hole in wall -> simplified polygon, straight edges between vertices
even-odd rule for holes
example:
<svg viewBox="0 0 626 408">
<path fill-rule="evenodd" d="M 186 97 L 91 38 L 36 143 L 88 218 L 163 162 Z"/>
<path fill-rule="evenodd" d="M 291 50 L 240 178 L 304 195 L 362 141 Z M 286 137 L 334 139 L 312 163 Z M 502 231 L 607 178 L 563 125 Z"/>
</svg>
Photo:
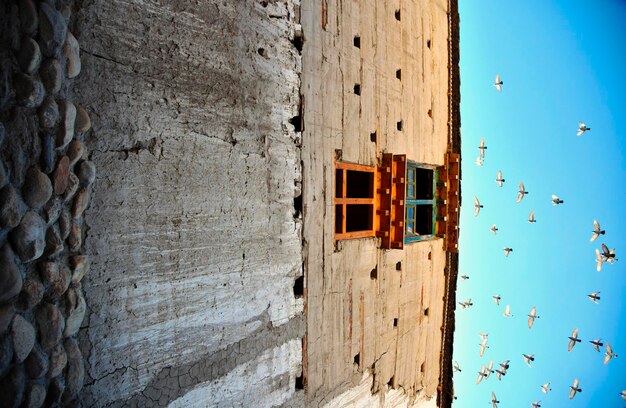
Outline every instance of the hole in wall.
<svg viewBox="0 0 626 408">
<path fill-rule="evenodd" d="M 396 376 L 392 376 L 387 383 L 387 385 L 391 388 L 393 388 L 394 378 Z"/>
<path fill-rule="evenodd" d="M 433 253 L 429 252 L 427 258 L 428 256 L 428 260 L 431 260 L 432 256 L 432 254 Z"/>
<path fill-rule="evenodd" d="M 396 271 L 401 271 L 402 269 L 402 264 L 401 262 L 397 262 L 395 267 L 396 269 Z"/>
<path fill-rule="evenodd" d="M 300 276 L 295 280 L 293 288 L 295 298 L 299 298 L 303 297 L 304 289 L 304 276 Z"/>
<path fill-rule="evenodd" d="M 401 80 L 401 69 L 397 69 L 396 72 L 396 78 L 399 80 Z"/>
<path fill-rule="evenodd" d="M 397 129 L 398 131 L 402 131 L 403 129 L 403 121 L 401 120 L 397 122 Z"/>
<path fill-rule="evenodd" d="M 424 311 L 424 316 L 429 316 L 429 308 L 425 308 Z"/>
<path fill-rule="evenodd" d="M 393 321 L 393 327 L 397 327 L 398 323 L 398 318 L 394 318 Z"/>
<path fill-rule="evenodd" d="M 430 50 L 431 46 L 431 40 L 427 40 L 427 46 Z"/>
<path fill-rule="evenodd" d="M 354 47 L 359 48 L 360 48 L 361 45 L 360 40 L 360 36 L 356 35 L 358 36 L 354 36 L 353 41 L 353 43 Z"/>
<path fill-rule="evenodd" d="M 358 353 L 355 355 L 353 360 L 355 364 L 360 366 L 360 353 Z"/>
<path fill-rule="evenodd" d="M 298 390 L 303 390 L 304 388 L 303 375 L 301 374 L 300 376 L 296 377 L 295 382 L 295 389 Z"/>
<path fill-rule="evenodd" d="M 298 195 L 300 196 L 294 197 L 294 218 L 300 218 L 300 217 L 302 213 L 302 195 Z"/>
<path fill-rule="evenodd" d="M 354 92 L 356 95 L 360 95 L 361 93 L 361 88 L 360 84 L 355 84 L 354 87 Z"/>
<path fill-rule="evenodd" d="M 370 141 L 375 143 L 377 140 L 377 132 L 375 131 L 371 133 L 370 134 Z"/>
<path fill-rule="evenodd" d="M 258 48 L 257 53 L 263 57 L 263 58 L 267 59 L 269 58 L 268 55 L 267 51 L 264 48 L 260 47 L 262 48 Z"/>
<path fill-rule="evenodd" d="M 376 280 L 378 276 L 377 273 L 377 269 L 376 267 L 372 269 L 370 273 L 370 279 L 372 280 Z"/>
<path fill-rule="evenodd" d="M 400 9 L 397 9 L 394 14 L 397 21 L 401 21 L 401 14 Z"/>
<path fill-rule="evenodd" d="M 289 123 L 291 123 L 294 127 L 296 132 L 301 132 L 302 130 L 302 123 L 300 114 L 289 119 Z"/>
<path fill-rule="evenodd" d="M 420 372 L 423 373 L 425 372 L 425 362 L 423 362 L 420 367 Z"/>
<path fill-rule="evenodd" d="M 291 41 L 294 46 L 301 55 L 303 44 L 303 39 L 301 35 L 296 35 Z"/>
<path fill-rule="evenodd" d="M 260 3 L 264 8 L 268 6 L 268 1 L 264 0 L 260 2 Z"/>
</svg>

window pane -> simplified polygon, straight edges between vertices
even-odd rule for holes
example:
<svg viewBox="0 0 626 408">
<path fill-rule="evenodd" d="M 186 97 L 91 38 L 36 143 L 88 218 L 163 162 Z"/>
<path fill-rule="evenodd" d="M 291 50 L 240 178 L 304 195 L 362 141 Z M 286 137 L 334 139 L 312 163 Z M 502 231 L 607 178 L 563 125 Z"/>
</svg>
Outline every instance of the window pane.
<svg viewBox="0 0 626 408">
<path fill-rule="evenodd" d="M 413 184 L 408 184 L 407 187 L 407 198 L 412 199 L 410 198 L 415 198 L 415 185 Z"/>
<path fill-rule="evenodd" d="M 413 182 L 415 179 L 415 170 L 411 168 L 409 168 L 408 171 L 408 181 Z"/>
<path fill-rule="evenodd" d="M 412 206 L 408 206 L 407 209 L 407 214 L 406 219 L 407 217 L 407 222 L 415 219 L 415 208 Z"/>
<path fill-rule="evenodd" d="M 408 222 L 406 225 L 406 231 L 407 235 L 415 235 L 415 233 L 414 222 Z"/>
</svg>

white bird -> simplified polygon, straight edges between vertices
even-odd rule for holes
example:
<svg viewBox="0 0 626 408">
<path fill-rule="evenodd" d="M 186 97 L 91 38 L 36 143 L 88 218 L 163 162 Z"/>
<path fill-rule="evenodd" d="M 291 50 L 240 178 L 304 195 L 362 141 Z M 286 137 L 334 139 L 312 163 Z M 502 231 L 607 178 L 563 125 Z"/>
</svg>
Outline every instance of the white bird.
<svg viewBox="0 0 626 408">
<path fill-rule="evenodd" d="M 598 304 L 598 300 L 602 299 L 600 298 L 602 297 L 598 296 L 600 293 L 600 291 L 596 291 L 598 292 L 594 292 L 588 295 L 587 295 L 590 300 L 595 303 Z"/>
<path fill-rule="evenodd" d="M 480 371 L 478 372 L 478 376 L 476 382 L 476 384 L 479 384 L 486 376 L 486 371 L 485 373 L 486 368 L 485 365 L 482 365 L 482 367 Z"/>
<path fill-rule="evenodd" d="M 460 372 L 462 371 L 459 366 L 457 361 L 454 361 L 453 366 L 454 373 L 455 372 Z"/>
<path fill-rule="evenodd" d="M 511 317 L 514 315 L 510 314 L 510 305 L 507 305 L 505 309 L 505 312 L 503 314 L 504 317 Z"/>
<path fill-rule="evenodd" d="M 490 229 L 491 232 L 495 235 L 497 235 L 498 228 L 497 228 L 496 224 L 493 224 Z"/>
<path fill-rule="evenodd" d="M 602 230 L 597 220 L 594 220 L 594 228 L 593 233 L 590 239 L 590 242 L 592 242 L 596 240 L 599 236 L 600 235 L 605 235 L 605 230 Z"/>
<path fill-rule="evenodd" d="M 497 306 L 498 304 L 499 306 L 499 301 L 501 300 L 501 296 L 498 294 L 494 295 L 493 294 L 492 298 Z"/>
<path fill-rule="evenodd" d="M 484 341 L 484 340 L 488 339 L 488 333 L 479 333 L 479 337 Z"/>
<path fill-rule="evenodd" d="M 499 364 L 505 371 L 509 369 L 509 366 L 510 360 L 506 360 L 503 362 L 499 363 Z"/>
<path fill-rule="evenodd" d="M 531 367 L 531 362 L 535 360 L 534 357 L 534 355 L 529 355 L 523 354 L 523 357 L 526 364 L 530 367 Z"/>
<path fill-rule="evenodd" d="M 503 81 L 501 79 L 499 74 L 497 74 L 495 78 L 495 81 L 493 85 L 497 90 L 497 91 L 501 92 L 502 90 Z"/>
<path fill-rule="evenodd" d="M 486 368 L 486 374 L 485 379 L 488 379 L 491 374 L 494 373 L 493 366 L 493 361 L 490 361 L 487 367 Z"/>
<path fill-rule="evenodd" d="M 492 390 L 491 396 L 492 394 L 492 401 L 491 399 L 492 407 L 493 408 L 497 408 L 497 404 L 501 402 L 498 400 L 497 399 L 495 394 Z"/>
<path fill-rule="evenodd" d="M 480 157 L 482 156 L 478 156 L 475 161 L 476 165 L 482 167 L 484 164 L 484 160 Z"/>
<path fill-rule="evenodd" d="M 537 401 L 533 403 L 532 402 L 531 407 L 534 408 L 539 408 L 541 407 L 540 402 L 541 401 Z"/>
<path fill-rule="evenodd" d="M 531 329 L 534 323 L 534 320 L 540 318 L 540 316 L 536 314 L 536 307 L 533 307 L 531 310 L 529 315 L 527 316 L 529 317 L 528 322 L 528 328 Z"/>
<path fill-rule="evenodd" d="M 618 355 L 614 353 L 609 343 L 606 343 L 605 349 L 606 348 L 604 363 L 606 365 L 612 359 L 610 358 L 614 358 L 618 357 Z"/>
<path fill-rule="evenodd" d="M 483 205 L 481 205 L 477 197 L 475 195 L 474 198 L 474 206 L 475 204 L 474 215 L 475 217 L 478 216 L 479 213 L 481 208 L 483 208 Z"/>
<path fill-rule="evenodd" d="M 513 252 L 513 249 L 508 247 L 506 247 L 503 249 L 505 257 L 508 257 L 511 252 Z"/>
<path fill-rule="evenodd" d="M 570 352 L 573 348 L 577 342 L 581 342 L 580 338 L 579 340 L 578 337 L 578 330 L 579 329 L 575 328 L 572 333 L 568 338 L 570 340 L 568 344 L 568 352 Z"/>
<path fill-rule="evenodd" d="M 598 352 L 600 352 L 600 347 L 604 346 L 603 345 L 602 341 L 601 343 L 601 338 L 596 339 L 591 341 L 589 341 L 592 345 L 594 349 Z"/>
<path fill-rule="evenodd" d="M 460 306 L 461 304 L 462 309 L 466 309 L 474 305 L 473 304 L 471 301 L 471 299 L 467 299 L 467 300 L 463 302 L 459 302 Z"/>
<path fill-rule="evenodd" d="M 541 386 L 541 389 L 544 394 L 546 394 L 553 389 L 549 388 L 550 384 L 550 382 L 547 382 Z"/>
<path fill-rule="evenodd" d="M 466 280 L 470 279 L 469 278 L 469 276 L 465 275 L 461 275 L 461 279 Z"/>
<path fill-rule="evenodd" d="M 602 250 L 602 258 L 606 261 L 612 264 L 613 263 L 618 260 L 615 256 L 615 248 L 609 250 L 607 246 L 603 243 L 601 244 Z"/>
<path fill-rule="evenodd" d="M 552 201 L 551 199 L 553 206 L 559 205 L 557 204 L 562 204 L 564 201 L 560 199 L 556 195 L 552 195 Z"/>
<path fill-rule="evenodd" d="M 620 395 L 622 399 L 626 400 L 626 390 L 622 390 L 620 394 L 618 395 Z"/>
<path fill-rule="evenodd" d="M 519 184 L 519 188 L 518 195 L 516 201 L 516 203 L 518 203 L 525 197 L 523 196 L 529 193 L 525 190 L 525 188 L 523 182 L 520 182 Z"/>
<path fill-rule="evenodd" d="M 488 340 L 487 338 L 483 338 L 483 340 L 480 345 L 480 349 L 479 353 L 481 358 L 483 356 L 486 349 L 490 347 L 487 344 Z"/>
<path fill-rule="evenodd" d="M 578 124 L 578 129 L 577 136 L 580 136 L 585 132 L 589 130 L 591 130 L 592 129 L 588 127 L 581 121 L 579 121 Z"/>
<path fill-rule="evenodd" d="M 479 156 L 480 158 L 484 158 L 485 156 L 485 151 L 487 148 L 486 144 L 485 146 L 484 138 L 481 138 L 480 143 L 478 147 L 479 151 Z"/>
<path fill-rule="evenodd" d="M 576 392 L 582 392 L 582 389 L 578 388 L 579 382 L 580 381 L 576 378 L 574 381 L 572 386 L 570 386 L 569 400 L 575 397 Z"/>
<path fill-rule="evenodd" d="M 497 182 L 498 186 L 502 187 L 504 182 L 505 182 L 505 179 L 503 179 L 502 171 L 499 170 L 497 174 L 497 177 L 495 181 Z"/>
<path fill-rule="evenodd" d="M 536 221 L 534 214 L 535 214 L 534 211 L 531 211 L 529 215 L 529 217 L 528 222 L 531 223 L 535 223 Z"/>
<path fill-rule="evenodd" d="M 599 273 L 600 272 L 603 264 L 606 260 L 602 255 L 598 249 L 595 250 L 596 256 L 596 264 L 597 264 L 596 269 Z"/>
<path fill-rule="evenodd" d="M 506 369 L 499 369 L 501 370 L 496 370 L 495 372 L 498 379 L 499 380 L 501 380 L 501 377 L 506 375 Z"/>
</svg>

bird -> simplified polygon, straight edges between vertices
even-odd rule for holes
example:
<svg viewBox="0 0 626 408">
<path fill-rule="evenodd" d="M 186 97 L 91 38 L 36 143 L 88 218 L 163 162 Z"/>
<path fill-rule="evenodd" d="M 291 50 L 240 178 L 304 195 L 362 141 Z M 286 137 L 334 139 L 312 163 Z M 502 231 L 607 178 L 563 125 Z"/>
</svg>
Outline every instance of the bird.
<svg viewBox="0 0 626 408">
<path fill-rule="evenodd" d="M 599 273 L 601 271 L 602 265 L 606 260 L 602 255 L 598 249 L 595 250 L 596 256 L 596 262 L 597 264 L 596 269 Z"/>
<path fill-rule="evenodd" d="M 511 317 L 514 315 L 510 314 L 510 305 L 507 305 L 504 313 L 503 314 L 504 317 Z"/>
<path fill-rule="evenodd" d="M 488 379 L 491 374 L 494 373 L 493 366 L 493 361 L 490 361 L 487 367 L 485 372 L 486 374 L 485 379 Z"/>
<path fill-rule="evenodd" d="M 553 389 L 549 388 L 550 384 L 550 382 L 547 382 L 541 386 L 541 389 L 544 394 L 546 394 Z"/>
<path fill-rule="evenodd" d="M 599 295 L 600 291 L 596 291 L 598 292 L 594 292 L 588 295 L 587 295 L 590 300 L 595 303 L 598 304 L 598 302 L 597 301 L 601 299 L 601 297 L 597 295 Z"/>
<path fill-rule="evenodd" d="M 483 208 L 483 205 L 481 205 L 477 197 L 475 195 L 474 198 L 474 206 L 475 204 L 474 215 L 475 217 L 478 216 L 479 213 L 481 208 Z"/>
<path fill-rule="evenodd" d="M 494 295 L 493 294 L 492 298 L 497 306 L 498 304 L 499 306 L 499 301 L 501 300 L 501 296 L 498 294 Z"/>
<path fill-rule="evenodd" d="M 618 260 L 615 256 L 615 248 L 609 250 L 607 246 L 603 243 L 601 244 L 602 250 L 602 258 L 606 261 L 610 263 L 613 263 Z"/>
<path fill-rule="evenodd" d="M 469 276 L 465 275 L 461 275 L 461 278 L 464 280 L 468 280 L 469 278 Z"/>
<path fill-rule="evenodd" d="M 490 347 L 487 344 L 487 339 L 485 339 L 481 342 L 480 347 L 479 354 L 481 358 L 483 356 L 486 349 Z"/>
<path fill-rule="evenodd" d="M 471 301 L 471 299 L 467 299 L 467 300 L 463 302 L 459 302 L 459 303 L 463 309 L 466 309 L 474 305 L 473 304 Z"/>
<path fill-rule="evenodd" d="M 481 369 L 478 373 L 478 378 L 477 376 L 476 384 L 479 384 L 486 376 L 486 371 L 485 373 L 486 368 L 484 364 L 483 364 Z"/>
<path fill-rule="evenodd" d="M 531 407 L 534 408 L 539 408 L 541 407 L 540 402 L 541 401 L 537 401 L 533 403 L 532 402 Z"/>
<path fill-rule="evenodd" d="M 600 235 L 605 235 L 605 230 L 602 230 L 597 220 L 594 220 L 594 228 L 593 233 L 590 239 L 590 242 L 592 242 L 596 240 L 599 236 Z"/>
<path fill-rule="evenodd" d="M 505 179 L 503 179 L 502 171 L 500 169 L 497 174 L 497 177 L 495 181 L 496 181 L 499 187 L 502 187 L 504 182 L 505 182 Z"/>
<path fill-rule="evenodd" d="M 552 202 L 553 206 L 555 206 L 559 204 L 562 204 L 564 201 L 560 199 L 555 195 L 552 195 Z"/>
<path fill-rule="evenodd" d="M 478 156 L 475 161 L 476 165 L 482 167 L 484 164 L 484 160 L 480 157 L 482 156 Z"/>
<path fill-rule="evenodd" d="M 592 129 L 588 127 L 581 121 L 579 121 L 578 124 L 578 129 L 577 136 L 581 136 L 584 132 L 591 130 Z"/>
<path fill-rule="evenodd" d="M 501 380 L 501 377 L 506 375 L 506 369 L 499 369 L 501 370 L 496 370 L 495 372 L 498 379 L 499 380 Z"/>
<path fill-rule="evenodd" d="M 462 372 L 462 371 L 459 366 L 457 361 L 454 361 L 453 366 L 454 373 L 455 372 Z"/>
<path fill-rule="evenodd" d="M 503 249 L 505 257 L 508 257 L 511 252 L 513 252 L 513 249 L 508 247 L 506 247 Z"/>
<path fill-rule="evenodd" d="M 482 340 L 488 339 L 488 335 L 489 337 L 488 333 L 480 333 L 479 336 L 481 339 Z"/>
<path fill-rule="evenodd" d="M 525 362 L 530 368 L 531 366 L 531 362 L 535 361 L 534 354 L 530 355 L 522 354 Z"/>
<path fill-rule="evenodd" d="M 520 182 L 519 184 L 519 188 L 518 195 L 516 201 L 516 203 L 518 203 L 525 197 L 523 196 L 529 193 L 525 190 L 525 188 L 523 182 Z"/>
<path fill-rule="evenodd" d="M 578 388 L 579 382 L 580 381 L 576 378 L 574 381 L 572 386 L 570 386 L 569 400 L 575 397 L 576 392 L 582 392 L 582 388 Z"/>
<path fill-rule="evenodd" d="M 478 147 L 479 151 L 479 156 L 481 159 L 485 157 L 485 151 L 488 147 L 485 145 L 484 138 L 481 138 L 480 143 Z"/>
<path fill-rule="evenodd" d="M 497 235 L 498 228 L 497 228 L 496 224 L 493 224 L 490 229 L 491 232 L 495 235 Z"/>
<path fill-rule="evenodd" d="M 495 81 L 493 85 L 497 90 L 499 92 L 503 91 L 502 90 L 503 81 L 501 79 L 499 74 L 497 74 L 495 78 Z"/>
<path fill-rule="evenodd" d="M 535 223 L 536 221 L 534 214 L 535 214 L 534 211 L 531 211 L 529 215 L 528 222 L 531 223 Z"/>
<path fill-rule="evenodd" d="M 606 343 L 605 347 L 606 349 L 604 362 L 605 366 L 612 358 L 616 358 L 619 356 L 613 352 L 612 348 L 609 343 Z"/>
<path fill-rule="evenodd" d="M 509 366 L 510 360 L 506 360 L 503 362 L 498 364 L 506 371 L 507 369 L 508 371 L 510 364 Z"/>
<path fill-rule="evenodd" d="M 536 307 L 533 307 L 531 310 L 529 315 L 527 316 L 529 317 L 528 322 L 528 328 L 531 329 L 534 323 L 534 320 L 540 318 L 540 316 L 536 314 Z"/>
<path fill-rule="evenodd" d="M 590 341 L 589 341 L 592 345 L 594 349 L 598 352 L 600 352 L 600 347 L 604 346 L 603 345 L 602 341 L 601 343 L 601 338 L 598 338 L 598 339 Z"/>
<path fill-rule="evenodd" d="M 626 400 L 626 390 L 622 390 L 619 395 L 620 395 L 622 399 Z"/>
<path fill-rule="evenodd" d="M 492 394 L 492 401 L 491 399 L 492 407 L 493 408 L 497 408 L 497 404 L 501 402 L 498 400 L 497 399 L 495 394 L 492 390 L 491 396 Z"/>
<path fill-rule="evenodd" d="M 575 328 L 572 333 L 572 335 L 568 337 L 570 341 L 569 340 L 568 347 L 568 352 L 571 351 L 577 342 L 581 342 L 580 338 L 579 340 L 578 337 L 578 330 L 579 329 Z"/>
</svg>

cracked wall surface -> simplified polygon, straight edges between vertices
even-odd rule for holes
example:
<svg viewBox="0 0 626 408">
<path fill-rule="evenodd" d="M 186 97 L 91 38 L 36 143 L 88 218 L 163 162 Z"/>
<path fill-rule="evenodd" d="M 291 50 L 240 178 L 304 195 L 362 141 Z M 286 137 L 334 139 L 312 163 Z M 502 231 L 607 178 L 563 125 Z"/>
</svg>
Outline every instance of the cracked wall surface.
<svg viewBox="0 0 626 408">
<path fill-rule="evenodd" d="M 269 405 L 297 399 L 294 383 L 300 373 L 301 339 L 303 335 L 302 300 L 294 297 L 294 281 L 301 273 L 300 218 L 293 201 L 300 193 L 299 135 L 289 120 L 298 114 L 300 57 L 292 42 L 297 29 L 297 1 L 206 1 L 78 0 L 73 30 L 81 45 L 83 73 L 76 83 L 76 94 L 91 113 L 93 129 L 87 141 L 99 173 L 87 216 L 90 221 L 85 244 L 92 257 L 91 270 L 83 285 L 90 310 L 79 335 L 86 361 L 86 381 L 82 399 L 89 406 L 206 406 L 222 395 L 227 406 L 246 402 L 248 381 L 254 383 Z M 280 370 L 268 370 L 280 361 Z"/>
</svg>

